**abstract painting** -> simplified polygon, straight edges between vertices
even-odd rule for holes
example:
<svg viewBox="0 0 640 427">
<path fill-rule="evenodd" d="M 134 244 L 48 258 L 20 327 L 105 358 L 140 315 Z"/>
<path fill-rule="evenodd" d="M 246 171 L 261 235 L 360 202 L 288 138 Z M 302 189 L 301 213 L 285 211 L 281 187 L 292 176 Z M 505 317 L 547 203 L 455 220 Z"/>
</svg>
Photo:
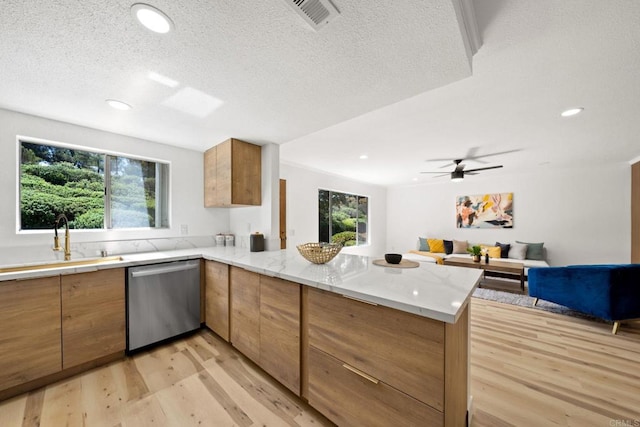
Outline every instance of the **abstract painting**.
<svg viewBox="0 0 640 427">
<path fill-rule="evenodd" d="M 493 194 L 488 194 L 468 196 L 458 196 L 456 202 L 456 228 L 513 228 L 513 193 L 495 193 Z"/>
</svg>

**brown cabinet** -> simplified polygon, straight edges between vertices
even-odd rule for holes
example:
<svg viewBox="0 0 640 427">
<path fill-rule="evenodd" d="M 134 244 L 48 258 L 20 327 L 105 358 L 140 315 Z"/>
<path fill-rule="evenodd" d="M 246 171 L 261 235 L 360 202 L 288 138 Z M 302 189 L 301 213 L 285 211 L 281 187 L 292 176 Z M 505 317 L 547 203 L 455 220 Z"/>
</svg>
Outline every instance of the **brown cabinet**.
<svg viewBox="0 0 640 427">
<path fill-rule="evenodd" d="M 126 344 L 125 316 L 125 273 L 123 268 L 102 270 L 94 272 L 69 275 L 62 275 L 61 280 L 63 367 L 65 369 L 120 352 L 124 352 Z"/>
<path fill-rule="evenodd" d="M 343 362 L 311 346 L 309 352 L 310 404 L 338 425 L 370 427 L 377 426 L 383 427 L 390 426 L 443 426 L 443 413 L 372 377 L 368 378 Z"/>
<path fill-rule="evenodd" d="M 231 312 L 230 339 L 232 345 L 249 358 L 259 365 L 260 357 L 260 275 L 256 273 L 232 266 L 230 270 L 230 308 Z"/>
<path fill-rule="evenodd" d="M 204 207 L 219 207 L 261 205 L 261 146 L 252 144 L 232 138 L 221 143 L 204 152 Z"/>
<path fill-rule="evenodd" d="M 60 276 L 0 283 L 0 391 L 58 372 L 62 370 L 60 328 Z"/>
<path fill-rule="evenodd" d="M 205 263 L 205 322 L 207 326 L 225 340 L 229 342 L 229 265 L 213 261 L 207 260 Z"/>
<path fill-rule="evenodd" d="M 232 345 L 252 360 L 282 384 L 298 395 L 300 391 L 300 285 L 295 283 L 254 273 L 235 267 L 230 268 L 230 305 L 231 315 L 230 338 Z"/>
<path fill-rule="evenodd" d="M 276 278 L 265 276 L 260 276 L 260 366 L 278 381 L 296 394 L 300 394 L 300 284 Z"/>
<path fill-rule="evenodd" d="M 463 425 L 466 416 L 468 343 L 468 319 L 465 315 L 454 325 L 389 308 L 347 298 L 341 295 L 309 288 L 305 293 L 306 325 L 308 336 L 308 365 L 303 392 L 310 403 L 338 425 L 390 425 L 394 419 L 403 425 Z M 386 408 L 380 407 L 373 402 L 385 402 Z"/>
</svg>

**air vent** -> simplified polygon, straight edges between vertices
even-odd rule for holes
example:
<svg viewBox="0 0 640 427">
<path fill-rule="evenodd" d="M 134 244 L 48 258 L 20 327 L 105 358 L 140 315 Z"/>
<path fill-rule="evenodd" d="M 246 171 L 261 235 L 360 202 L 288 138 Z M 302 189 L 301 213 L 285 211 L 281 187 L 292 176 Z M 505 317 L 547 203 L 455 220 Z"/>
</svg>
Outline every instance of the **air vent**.
<svg viewBox="0 0 640 427">
<path fill-rule="evenodd" d="M 336 17 L 339 16 L 339 12 L 331 2 L 330 0 L 283 0 L 297 13 L 316 31 L 320 29 Z"/>
</svg>

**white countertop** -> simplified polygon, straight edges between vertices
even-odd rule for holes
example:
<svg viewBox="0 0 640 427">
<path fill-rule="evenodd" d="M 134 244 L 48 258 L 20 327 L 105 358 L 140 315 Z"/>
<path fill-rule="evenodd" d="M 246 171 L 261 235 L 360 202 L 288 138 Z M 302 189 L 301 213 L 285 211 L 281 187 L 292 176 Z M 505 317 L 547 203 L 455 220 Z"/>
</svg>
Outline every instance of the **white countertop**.
<svg viewBox="0 0 640 427">
<path fill-rule="evenodd" d="M 379 257 L 370 257 L 346 254 L 340 254 L 328 263 L 320 265 L 312 264 L 302 257 L 295 248 L 281 251 L 251 252 L 244 248 L 230 247 L 210 247 L 120 255 L 123 261 L 80 266 L 66 266 L 57 268 L 0 273 L 0 281 L 43 277 L 60 274 L 73 274 L 109 268 L 126 267 L 181 260 L 202 258 L 217 261 L 236 266 L 268 276 L 278 277 L 305 285 L 337 293 L 449 323 L 455 323 L 467 304 L 482 275 L 482 270 L 422 263 L 416 268 L 395 268 L 376 266 L 371 262 Z"/>
</svg>

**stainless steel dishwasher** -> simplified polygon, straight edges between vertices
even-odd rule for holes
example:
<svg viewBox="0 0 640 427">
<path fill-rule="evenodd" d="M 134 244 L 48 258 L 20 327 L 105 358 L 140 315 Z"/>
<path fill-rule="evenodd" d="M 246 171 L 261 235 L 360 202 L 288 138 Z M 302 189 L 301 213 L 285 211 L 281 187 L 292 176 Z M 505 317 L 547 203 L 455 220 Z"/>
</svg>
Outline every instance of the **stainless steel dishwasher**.
<svg viewBox="0 0 640 427">
<path fill-rule="evenodd" d="M 127 351 L 131 351 L 196 329 L 200 327 L 200 260 L 190 260 L 128 268 L 127 281 Z"/>
</svg>

